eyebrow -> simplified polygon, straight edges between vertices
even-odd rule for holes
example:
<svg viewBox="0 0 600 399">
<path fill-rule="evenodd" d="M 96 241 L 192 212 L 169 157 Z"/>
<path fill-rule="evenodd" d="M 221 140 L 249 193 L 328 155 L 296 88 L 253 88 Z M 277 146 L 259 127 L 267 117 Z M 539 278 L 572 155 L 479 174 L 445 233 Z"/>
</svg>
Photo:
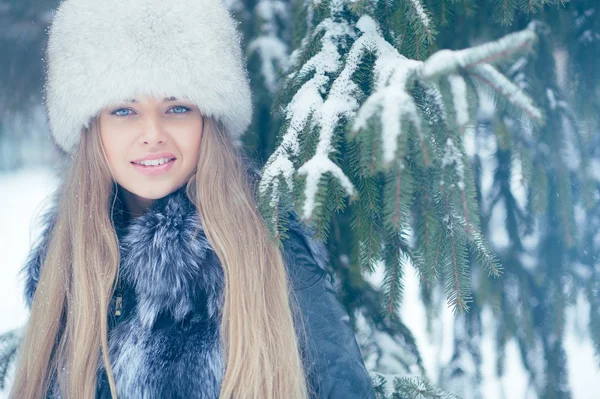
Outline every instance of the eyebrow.
<svg viewBox="0 0 600 399">
<path fill-rule="evenodd" d="M 163 99 L 163 102 L 172 101 L 177 101 L 179 100 L 175 97 L 167 97 Z M 137 100 L 133 99 L 129 99 L 124 102 L 137 103 Z"/>
</svg>

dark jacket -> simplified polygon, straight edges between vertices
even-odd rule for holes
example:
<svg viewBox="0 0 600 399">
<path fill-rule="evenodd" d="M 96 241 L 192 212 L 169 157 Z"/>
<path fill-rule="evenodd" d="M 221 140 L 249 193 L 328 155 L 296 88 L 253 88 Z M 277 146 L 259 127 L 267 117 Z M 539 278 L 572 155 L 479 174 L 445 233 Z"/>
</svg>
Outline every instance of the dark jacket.
<svg viewBox="0 0 600 399">
<path fill-rule="evenodd" d="M 174 192 L 155 201 L 147 212 L 128 223 L 124 222 L 121 202 L 118 196 L 113 217 L 120 245 L 123 301 L 122 316 L 114 317 L 115 296 L 109 306 L 109 354 L 120 398 L 217 398 L 223 373 L 220 355 L 222 349 L 219 340 L 221 306 L 223 302 L 223 271 L 220 263 L 204 235 L 196 209 L 187 197 L 184 186 Z M 317 390 L 317 398 L 376 398 L 346 312 L 339 301 L 326 268 L 328 260 L 324 245 L 313 240 L 307 228 L 292 215 L 288 230 L 289 238 L 283 242 L 285 263 L 308 335 L 308 345 L 303 346 L 302 356 L 309 360 L 308 372 L 310 384 Z M 51 210 L 45 217 L 45 233 L 35 246 L 24 269 L 26 276 L 25 298 L 29 306 L 38 281 L 40 263 L 44 256 L 55 214 Z M 111 398 L 101 358 L 98 365 L 98 383 L 97 398 Z M 61 397 L 54 383 L 48 397 Z M 189 240 L 198 226 L 201 230 L 194 241 Z"/>
</svg>

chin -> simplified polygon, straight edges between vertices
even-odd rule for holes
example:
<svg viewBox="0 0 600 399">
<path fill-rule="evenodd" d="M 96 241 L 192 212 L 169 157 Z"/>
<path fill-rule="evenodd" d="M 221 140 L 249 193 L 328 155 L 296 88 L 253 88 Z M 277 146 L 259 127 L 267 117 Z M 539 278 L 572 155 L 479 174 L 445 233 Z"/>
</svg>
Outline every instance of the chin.
<svg viewBox="0 0 600 399">
<path fill-rule="evenodd" d="M 139 186 L 132 185 L 132 189 L 128 189 L 131 193 L 143 199 L 151 200 L 155 200 L 164 197 L 178 189 L 181 185 L 173 184 L 147 183 L 143 185 Z"/>
</svg>

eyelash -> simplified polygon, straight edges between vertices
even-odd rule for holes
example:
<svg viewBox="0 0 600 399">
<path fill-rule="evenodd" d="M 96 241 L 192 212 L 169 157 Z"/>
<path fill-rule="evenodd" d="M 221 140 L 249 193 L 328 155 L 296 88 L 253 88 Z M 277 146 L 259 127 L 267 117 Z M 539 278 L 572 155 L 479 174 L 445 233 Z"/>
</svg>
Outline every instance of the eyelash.
<svg viewBox="0 0 600 399">
<path fill-rule="evenodd" d="M 173 114 L 183 114 L 187 113 L 191 111 L 191 108 L 185 106 L 177 105 L 176 105 L 170 108 L 171 111 L 174 108 L 183 108 L 187 111 L 186 112 L 176 113 Z M 110 115 L 115 115 L 121 117 L 125 117 L 131 115 L 117 115 L 117 111 L 118 112 L 122 110 L 127 110 L 132 111 L 131 109 L 127 108 L 119 108 L 110 113 L 112 114 Z"/>
</svg>

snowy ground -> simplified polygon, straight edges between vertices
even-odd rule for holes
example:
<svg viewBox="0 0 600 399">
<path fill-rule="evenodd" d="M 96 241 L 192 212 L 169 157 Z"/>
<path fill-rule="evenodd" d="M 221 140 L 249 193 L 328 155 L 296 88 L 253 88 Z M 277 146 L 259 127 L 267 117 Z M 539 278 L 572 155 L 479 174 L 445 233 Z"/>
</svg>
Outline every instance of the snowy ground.
<svg viewBox="0 0 600 399">
<path fill-rule="evenodd" d="M 17 273 L 25 261 L 32 243 L 39 234 L 39 226 L 35 222 L 35 218 L 41 209 L 47 204 L 46 199 L 56 187 L 56 177 L 47 169 L 30 169 L 11 174 L 0 174 L 0 187 L 3 194 L 0 198 L 0 222 L 3 227 L 0 232 L 0 252 L 2 256 L 2 262 L 0 266 L 0 292 L 2 296 L 0 303 L 0 333 L 22 326 L 26 321 L 28 316 L 23 297 L 23 277 Z M 7 397 L 8 391 L 0 391 L 0 399 Z"/>
<path fill-rule="evenodd" d="M 0 267 L 0 290 L 3 298 L 0 302 L 0 333 L 23 325 L 27 319 L 27 312 L 23 300 L 23 278 L 18 273 L 26 258 L 31 245 L 39 233 L 39 226 L 34 219 L 46 205 L 48 197 L 56 186 L 57 179 L 48 169 L 29 169 L 10 174 L 0 174 L 0 186 L 4 195 L 0 196 L 0 221 L 3 227 L 0 233 L 0 251 L 3 255 L 3 261 Z M 600 370 L 593 356 L 593 350 L 587 330 L 587 304 L 581 299 L 575 308 L 569 309 L 565 343 L 569 365 L 569 377 L 574 399 L 598 398 L 597 392 L 600 387 Z M 448 309 L 442 316 L 444 333 L 439 342 L 432 342 L 425 332 L 425 311 L 418 298 L 418 281 L 414 274 L 409 271 L 406 275 L 404 302 L 402 313 L 405 322 L 414 333 L 430 377 L 434 381 L 439 366 L 447 362 L 451 355 L 452 312 Z M 494 375 L 493 321 L 489 312 L 484 312 L 484 338 L 482 342 L 484 385 L 484 398 L 491 399 L 507 397 L 521 399 L 536 397 L 528 388 L 526 374 L 519 359 L 517 345 L 512 341 L 507 346 L 506 374 L 501 380 Z M 0 391 L 0 399 L 7 398 L 7 391 Z"/>
</svg>

